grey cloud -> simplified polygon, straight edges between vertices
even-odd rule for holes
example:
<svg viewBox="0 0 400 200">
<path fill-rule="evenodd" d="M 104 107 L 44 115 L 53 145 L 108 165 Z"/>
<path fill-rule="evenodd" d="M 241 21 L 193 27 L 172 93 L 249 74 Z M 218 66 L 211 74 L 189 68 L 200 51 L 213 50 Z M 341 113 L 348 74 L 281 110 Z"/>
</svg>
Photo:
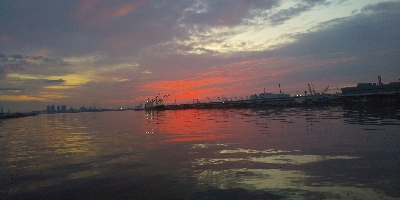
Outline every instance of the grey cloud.
<svg viewBox="0 0 400 200">
<path fill-rule="evenodd" d="M 17 60 L 21 60 L 25 57 L 23 55 L 17 54 L 13 54 L 9 55 L 0 53 L 0 59 L 3 61 L 14 60 L 19 61 Z"/>
<path fill-rule="evenodd" d="M 124 0 L 113 3 L 102 1 L 88 13 L 83 14 L 83 18 L 76 17 L 81 5 L 81 1 L 75 0 L 59 2 L 49 0 L 21 2 L 10 0 L 0 1 L 0 17 L 3 21 L 0 25 L 0 35 L 7 35 L 11 37 L 10 41 L 4 42 L 0 45 L 0 52 L 28 54 L 35 50 L 45 50 L 60 57 L 70 57 L 88 54 L 95 52 L 99 53 L 106 52 L 110 57 L 123 56 L 130 56 L 139 53 L 143 48 L 162 43 L 178 38 L 183 40 L 188 39 L 188 31 L 185 27 L 175 28 L 178 23 L 183 23 L 189 26 L 198 25 L 199 30 L 203 27 L 205 32 L 208 26 L 233 26 L 241 23 L 243 18 L 249 15 L 251 10 L 269 9 L 279 4 L 279 0 L 250 0 L 246 1 L 236 0 L 223 0 L 219 1 L 209 0 L 200 2 L 207 6 L 208 12 L 203 14 L 193 13 L 186 13 L 181 21 L 183 11 L 199 1 L 180 1 L 168 0 L 152 1 L 135 10 L 117 18 L 102 18 L 101 14 L 110 9 L 115 9 L 119 6 L 128 5 L 133 1 Z M 90 24 L 94 20 L 98 23 Z"/>
<path fill-rule="evenodd" d="M 299 3 L 295 6 L 287 9 L 283 9 L 272 15 L 268 17 L 268 19 L 272 24 L 277 25 L 283 23 L 283 22 L 288 20 L 299 15 L 304 12 L 309 10 L 314 7 L 318 5 L 329 5 L 329 3 L 325 0 L 304 0 L 303 2 Z"/>
<path fill-rule="evenodd" d="M 60 59 L 56 59 L 44 58 L 42 61 L 45 63 L 51 64 L 55 66 L 64 66 L 68 64 L 66 63 L 62 60 Z"/>
<path fill-rule="evenodd" d="M 38 68 L 62 66 L 68 65 L 62 60 L 58 59 L 46 58 L 42 56 L 26 56 L 19 54 L 0 54 L 0 76 L 6 79 L 6 75 L 12 72 L 20 72 L 25 70 L 28 68 Z M 27 59 L 31 59 L 40 62 L 38 63 L 30 63 Z"/>
<path fill-rule="evenodd" d="M 362 12 L 394 12 L 398 13 L 400 9 L 400 3 L 398 2 L 382 2 L 377 4 L 365 6 L 361 11 Z"/>
<path fill-rule="evenodd" d="M 45 83 L 50 84 L 58 84 L 63 83 L 66 81 L 62 79 L 57 79 L 59 80 L 44 80 Z"/>
<path fill-rule="evenodd" d="M 385 49 L 400 48 L 400 26 L 398 26 L 400 19 L 400 13 L 380 12 L 367 14 L 361 13 L 351 17 L 345 18 L 337 19 L 321 24 L 318 31 L 294 36 L 297 42 L 286 47 L 282 47 L 281 51 L 299 55 L 304 54 L 325 54 L 335 52 L 351 52 L 355 53 L 360 52 L 364 52 L 377 51 Z"/>
<path fill-rule="evenodd" d="M 16 55 L 11 55 L 1 54 L 0 65 L 0 77 L 3 79 L 5 79 L 7 75 L 13 71 L 22 71 L 26 68 L 27 64 L 27 63 L 23 58 L 23 56 L 15 54 Z"/>
<path fill-rule="evenodd" d="M 400 3 L 395 3 L 390 6 L 382 6 L 382 4 L 378 4 L 364 8 L 363 10 L 368 12 L 361 13 L 351 17 L 338 19 L 322 24 L 317 31 L 294 36 L 296 42 L 278 48 L 267 54 L 278 56 L 307 57 L 318 60 L 330 59 L 334 60 L 343 58 L 354 57 L 358 58 L 357 62 L 339 62 L 327 68 L 307 70 L 300 72 L 294 76 L 296 80 L 301 79 L 305 80 L 309 77 L 327 79 L 334 77 L 348 77 L 354 81 L 364 81 L 353 78 L 358 76 L 371 77 L 367 81 L 378 75 L 395 76 L 392 72 L 398 71 L 398 67 L 400 63 L 399 49 L 400 45 L 400 26 L 398 26 L 400 19 L 400 12 L 383 12 L 393 10 L 389 7 L 395 7 L 400 5 Z"/>
<path fill-rule="evenodd" d="M 21 91 L 24 89 L 18 88 L 0 88 L 0 91 Z"/>
<path fill-rule="evenodd" d="M 44 64 L 51 64 L 54 66 L 63 66 L 67 64 L 62 60 L 60 59 L 47 58 L 42 56 L 26 56 L 19 54 L 13 54 L 9 55 L 5 54 L 0 54 L 0 58 L 1 58 L 0 62 L 0 66 L 14 65 L 23 64 L 28 64 L 30 63 L 26 60 L 29 59 L 30 59 L 42 62 Z"/>
<path fill-rule="evenodd" d="M 24 58 L 22 55 L 18 54 L 15 54 L 8 57 L 16 60 L 20 60 Z"/>
<path fill-rule="evenodd" d="M 70 15 L 75 9 L 77 0 L 75 0 L 60 2 L 48 0 L 34 1 L 29 1 L 22 3 L 10 0 L 2 0 L 0 3 L 0 16 L 2 23 L 0 23 L 0 35 L 2 34 L 9 35 L 11 38 L 10 42 L 1 43 L 0 51 L 15 52 L 19 52 L 23 48 L 31 49 L 37 47 L 51 49 L 53 45 L 68 47 L 73 41 L 66 43 L 58 37 L 78 30 L 76 28 L 70 21 L 71 17 Z"/>
<path fill-rule="evenodd" d="M 112 56 L 131 56 L 132 54 L 139 53 L 144 48 L 169 41 L 175 38 L 188 39 L 187 29 L 183 28 L 175 28 L 178 19 L 182 17 L 182 11 L 188 7 L 189 7 L 192 2 L 182 2 L 176 3 L 176 1 L 170 0 L 165 0 L 161 1 L 155 1 L 150 5 L 144 6 L 128 15 L 122 17 L 118 20 L 112 22 L 107 30 L 95 31 L 91 31 L 91 36 L 94 36 L 93 41 L 86 43 L 98 51 L 105 51 Z"/>
<path fill-rule="evenodd" d="M 266 1 L 253 0 L 251 1 L 229 0 L 214 1 L 201 1 L 202 5 L 194 8 L 198 10 L 203 9 L 207 11 L 199 13 L 195 10 L 190 11 L 185 14 L 183 22 L 187 24 L 195 24 L 207 26 L 234 26 L 240 24 L 244 18 L 248 16 L 251 10 L 262 9 L 266 10 L 280 4 L 278 0 Z"/>
<path fill-rule="evenodd" d="M 216 53 L 216 51 L 214 50 L 203 48 L 197 48 L 196 50 L 206 53 Z"/>
</svg>

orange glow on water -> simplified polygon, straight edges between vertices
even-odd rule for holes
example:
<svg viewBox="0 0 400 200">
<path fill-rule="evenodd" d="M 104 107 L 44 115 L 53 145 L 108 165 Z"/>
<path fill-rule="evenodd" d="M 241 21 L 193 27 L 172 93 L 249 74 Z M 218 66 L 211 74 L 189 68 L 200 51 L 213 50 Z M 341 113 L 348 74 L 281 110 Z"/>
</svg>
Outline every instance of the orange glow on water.
<svg viewBox="0 0 400 200">
<path fill-rule="evenodd" d="M 218 122 L 213 120 L 208 123 L 199 123 L 198 119 L 199 120 L 204 120 L 204 116 L 208 114 L 200 110 L 181 110 L 177 111 L 170 111 L 166 112 L 162 111 L 146 112 L 146 128 L 148 131 L 148 133 L 167 133 L 167 138 L 160 142 L 166 143 L 187 142 L 213 141 L 217 141 L 227 136 L 223 134 L 219 135 L 214 133 L 215 130 L 221 129 L 221 124 Z M 202 119 L 198 118 L 202 115 Z"/>
</svg>

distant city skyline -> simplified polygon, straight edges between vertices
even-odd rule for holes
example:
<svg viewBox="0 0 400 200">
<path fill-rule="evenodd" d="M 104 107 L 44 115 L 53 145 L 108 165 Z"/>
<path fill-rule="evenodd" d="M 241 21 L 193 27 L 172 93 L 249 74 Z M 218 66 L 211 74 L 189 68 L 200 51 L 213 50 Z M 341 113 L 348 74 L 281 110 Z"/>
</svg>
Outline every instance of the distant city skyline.
<svg viewBox="0 0 400 200">
<path fill-rule="evenodd" d="M 313 85 L 315 92 L 321 92 L 329 85 L 328 93 L 340 92 L 340 88 L 367 82 L 377 83 L 380 75 L 384 83 L 399 81 L 400 75 L 400 0 L 345 0 L 341 1 L 327 0 L 251 0 L 247 1 L 233 0 L 198 0 L 178 1 L 166 0 L 154 1 L 142 0 L 96 1 L 90 0 L 68 1 L 33 0 L 29 1 L 1 0 L 0 8 L 0 106 L 13 112 L 40 110 L 51 104 L 78 107 L 95 103 L 101 108 L 134 107 L 157 95 L 170 95 L 165 104 L 192 102 L 193 98 L 205 103 L 210 99 L 216 101 L 218 97 L 241 98 L 266 91 L 273 93 L 303 94 L 308 88 L 308 84 Z"/>
</svg>

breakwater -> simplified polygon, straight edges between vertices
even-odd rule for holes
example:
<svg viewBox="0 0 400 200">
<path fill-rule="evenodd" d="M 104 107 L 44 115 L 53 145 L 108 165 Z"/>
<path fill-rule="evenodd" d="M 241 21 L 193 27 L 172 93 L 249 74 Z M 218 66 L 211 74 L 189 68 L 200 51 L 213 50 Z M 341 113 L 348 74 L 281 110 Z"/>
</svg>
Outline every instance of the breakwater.
<svg viewBox="0 0 400 200">
<path fill-rule="evenodd" d="M 334 95 L 327 95 L 305 96 L 298 96 L 286 98 L 274 99 L 245 100 L 232 101 L 208 102 L 200 102 L 189 104 L 176 104 L 164 106 L 166 110 L 189 109 L 213 109 L 236 108 L 244 108 L 265 107 L 267 106 L 272 107 L 282 107 L 313 105 L 329 105 L 352 104 L 380 104 L 378 105 L 387 104 L 396 104 L 400 103 L 400 93 L 388 93 L 386 94 L 370 94 L 348 95 L 345 96 L 340 94 Z"/>
<path fill-rule="evenodd" d="M 18 112 L 14 113 L 0 113 L 0 119 L 6 119 L 17 118 L 30 116 L 34 116 L 39 114 L 40 113 L 33 112 L 25 113 L 21 113 Z"/>
</svg>

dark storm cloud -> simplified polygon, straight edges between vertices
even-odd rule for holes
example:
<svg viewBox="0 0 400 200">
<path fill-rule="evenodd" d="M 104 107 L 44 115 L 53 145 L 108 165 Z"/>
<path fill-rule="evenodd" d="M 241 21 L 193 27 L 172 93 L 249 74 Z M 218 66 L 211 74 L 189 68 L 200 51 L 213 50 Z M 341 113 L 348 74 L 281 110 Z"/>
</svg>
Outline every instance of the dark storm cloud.
<svg viewBox="0 0 400 200">
<path fill-rule="evenodd" d="M 281 24 L 286 21 L 301 14 L 302 13 L 309 10 L 318 5 L 329 5 L 329 3 L 325 0 L 305 0 L 287 9 L 283 9 L 272 15 L 268 17 L 269 21 L 273 24 L 276 25 Z"/>
</svg>

